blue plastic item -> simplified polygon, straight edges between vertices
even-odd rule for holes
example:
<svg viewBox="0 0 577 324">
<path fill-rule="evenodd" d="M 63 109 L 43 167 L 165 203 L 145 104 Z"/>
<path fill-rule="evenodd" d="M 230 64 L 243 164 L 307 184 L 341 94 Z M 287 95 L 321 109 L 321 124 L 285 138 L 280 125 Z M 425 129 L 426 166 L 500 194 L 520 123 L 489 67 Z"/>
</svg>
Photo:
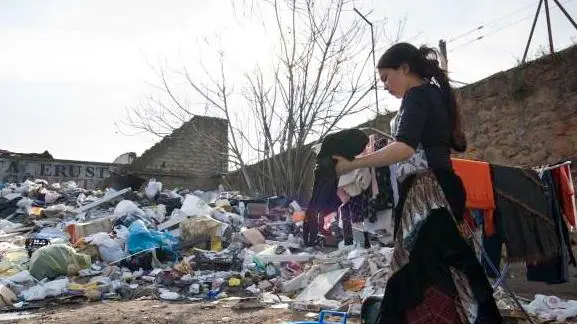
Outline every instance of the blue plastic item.
<svg viewBox="0 0 577 324">
<path fill-rule="evenodd" d="M 348 315 L 346 312 L 330 311 L 321 311 L 319 315 L 319 321 L 307 321 L 287 322 L 283 324 L 332 324 L 330 323 L 346 324 Z M 326 322 L 325 320 L 325 316 L 331 316 L 342 317 L 341 321 L 337 322 Z"/>
<path fill-rule="evenodd" d="M 127 245 L 129 254 L 134 254 L 142 251 L 160 248 L 168 252 L 175 253 L 175 248 L 179 241 L 169 233 L 152 230 L 147 229 L 144 223 L 140 220 L 136 220 L 129 226 L 129 235 L 127 239 Z"/>
</svg>

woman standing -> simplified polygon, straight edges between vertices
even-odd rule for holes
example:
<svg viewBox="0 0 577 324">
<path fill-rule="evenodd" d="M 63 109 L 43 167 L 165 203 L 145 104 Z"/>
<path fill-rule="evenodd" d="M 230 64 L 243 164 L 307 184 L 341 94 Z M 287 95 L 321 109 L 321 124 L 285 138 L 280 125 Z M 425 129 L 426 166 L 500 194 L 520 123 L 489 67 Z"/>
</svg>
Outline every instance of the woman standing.
<svg viewBox="0 0 577 324">
<path fill-rule="evenodd" d="M 395 141 L 375 153 L 350 161 L 340 157 L 334 157 L 338 162 L 336 168 L 338 174 L 346 173 L 358 168 L 394 165 L 399 186 L 399 198 L 396 203 L 393 266 L 393 274 L 387 284 L 379 318 L 379 323 L 501 323 L 502 319 L 496 306 L 488 280 L 472 249 L 459 232 L 465 210 L 465 192 L 461 180 L 453 171 L 450 158 L 451 149 L 461 152 L 466 150 L 466 140 L 461 128 L 455 95 L 443 70 L 439 67 L 435 51 L 426 47 L 417 48 L 411 44 L 400 43 L 391 47 L 380 59 L 377 67 L 379 75 L 387 90 L 394 96 L 402 99 L 401 107 L 391 126 Z"/>
</svg>

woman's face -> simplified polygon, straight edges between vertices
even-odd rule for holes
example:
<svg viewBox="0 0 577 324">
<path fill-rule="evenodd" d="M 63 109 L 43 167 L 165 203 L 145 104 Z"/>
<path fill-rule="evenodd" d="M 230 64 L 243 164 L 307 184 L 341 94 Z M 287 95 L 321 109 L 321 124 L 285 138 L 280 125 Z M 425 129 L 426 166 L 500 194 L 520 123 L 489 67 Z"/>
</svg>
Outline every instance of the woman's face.
<svg viewBox="0 0 577 324">
<path fill-rule="evenodd" d="M 381 80 L 384 83 L 385 89 L 389 91 L 389 93 L 397 98 L 402 98 L 407 89 L 407 73 L 405 72 L 405 68 L 402 66 L 396 69 L 391 68 L 387 68 L 377 69 Z"/>
</svg>

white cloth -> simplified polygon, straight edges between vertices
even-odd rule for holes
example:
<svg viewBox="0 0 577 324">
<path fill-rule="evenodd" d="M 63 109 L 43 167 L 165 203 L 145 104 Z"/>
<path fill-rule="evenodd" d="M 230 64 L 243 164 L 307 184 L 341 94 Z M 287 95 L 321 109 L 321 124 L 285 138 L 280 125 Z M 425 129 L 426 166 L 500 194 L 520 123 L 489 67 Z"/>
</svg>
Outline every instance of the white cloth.
<svg viewBox="0 0 577 324">
<path fill-rule="evenodd" d="M 397 171 L 396 164 L 393 164 L 389 166 L 390 174 L 391 187 L 393 192 L 393 198 L 394 206 L 398 206 L 397 205 L 399 201 L 399 191 L 397 178 L 398 178 L 396 173 Z"/>
<path fill-rule="evenodd" d="M 339 179 L 338 187 L 343 189 L 349 196 L 354 197 L 359 195 L 371 185 L 371 173 L 369 168 L 361 168 L 340 176 Z"/>
</svg>

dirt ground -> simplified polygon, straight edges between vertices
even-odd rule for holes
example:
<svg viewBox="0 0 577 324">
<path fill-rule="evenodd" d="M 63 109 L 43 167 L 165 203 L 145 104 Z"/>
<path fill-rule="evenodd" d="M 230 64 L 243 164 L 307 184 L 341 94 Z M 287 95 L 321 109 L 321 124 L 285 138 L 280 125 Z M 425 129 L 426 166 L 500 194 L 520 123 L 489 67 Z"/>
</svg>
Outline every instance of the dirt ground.
<svg viewBox="0 0 577 324">
<path fill-rule="evenodd" d="M 136 324 L 140 323 L 153 324 L 175 323 L 192 324 L 232 323 L 237 324 L 277 324 L 286 322 L 311 320 L 306 313 L 292 311 L 285 309 L 276 309 L 266 308 L 253 310 L 239 311 L 232 308 L 236 301 L 215 303 L 168 302 L 156 300 L 109 301 L 103 302 L 87 302 L 81 299 L 71 300 L 65 305 L 47 305 L 42 308 L 19 313 L 0 313 L 0 323 L 17 323 L 21 324 L 44 323 L 74 324 L 87 323 L 99 324 L 126 323 Z M 550 294 L 569 299 L 577 299 L 577 269 L 571 269 L 572 282 L 561 285 L 550 286 L 543 284 L 526 282 L 525 277 L 524 266 L 516 265 L 511 269 L 508 281 L 510 288 L 518 295 L 525 298 L 532 299 L 535 293 Z M 349 319 L 348 323 L 357 324 L 361 322 L 357 319 Z M 23 315 L 34 316 L 27 319 L 19 319 Z M 513 323 L 524 323 L 522 322 L 510 321 Z"/>
<path fill-rule="evenodd" d="M 312 320 L 303 313 L 295 312 L 285 309 L 272 309 L 268 308 L 239 311 L 232 308 L 236 301 L 227 301 L 216 303 L 169 302 L 154 300 L 111 301 L 99 302 L 87 302 L 82 299 L 71 299 L 64 305 L 48 304 L 41 308 L 19 313 L 0 313 L 0 323 L 17 323 L 21 324 L 44 323 L 74 324 L 87 323 L 99 324 L 118 323 L 127 323 L 136 324 L 140 323 L 153 324 L 175 323 L 192 324 L 232 323 L 237 324 L 277 324 L 286 322 Z M 540 283 L 528 282 L 525 278 L 526 273 L 525 266 L 521 264 L 515 264 L 510 268 L 507 283 L 517 296 L 532 300 L 535 294 L 555 295 L 562 298 L 577 300 L 577 268 L 570 266 L 570 282 L 562 285 L 548 285 Z M 356 324 L 361 322 L 356 319 L 350 319 L 347 323 Z M 26 320 L 22 316 L 34 316 Z M 573 252 L 577 255 L 577 247 Z M 513 321 L 510 323 L 525 323 Z"/>
<path fill-rule="evenodd" d="M 137 323 L 156 324 L 174 323 L 193 324 L 231 323 L 237 324 L 280 323 L 294 321 L 312 320 L 306 318 L 306 313 L 299 313 L 284 309 L 272 309 L 268 308 L 255 310 L 239 311 L 232 309 L 230 303 L 223 303 L 216 305 L 204 303 L 171 303 L 155 300 L 136 301 L 82 303 L 75 305 L 70 305 L 29 312 L 36 317 L 26 319 L 6 318 L 7 322 L 21 324 L 44 323 L 74 324 L 85 323 L 101 324 L 124 323 L 139 324 Z M 357 324 L 361 322 L 354 319 L 347 322 Z"/>
<path fill-rule="evenodd" d="M 74 324 L 87 323 L 100 324 L 125 323 L 138 324 L 136 323 L 157 324 L 171 323 L 194 324 L 230 323 L 239 324 L 277 324 L 286 322 L 310 320 L 305 313 L 294 312 L 286 309 L 276 309 L 266 308 L 253 310 L 239 311 L 232 308 L 235 302 L 205 303 L 168 302 L 156 300 L 109 301 L 103 302 L 87 302 L 81 299 L 71 300 L 66 305 L 46 305 L 42 308 L 18 313 L 0 313 L 0 323 L 17 323 L 21 324 L 44 323 Z M 508 282 L 511 288 L 517 295 L 531 299 L 535 293 L 553 294 L 563 298 L 577 299 L 577 269 L 571 269 L 573 282 L 567 284 L 552 286 L 535 283 L 529 283 L 524 279 L 523 266 L 515 266 L 512 270 Z M 357 324 L 361 322 L 356 319 L 351 319 L 348 323 Z M 27 319 L 22 316 L 34 316 Z"/>
</svg>

